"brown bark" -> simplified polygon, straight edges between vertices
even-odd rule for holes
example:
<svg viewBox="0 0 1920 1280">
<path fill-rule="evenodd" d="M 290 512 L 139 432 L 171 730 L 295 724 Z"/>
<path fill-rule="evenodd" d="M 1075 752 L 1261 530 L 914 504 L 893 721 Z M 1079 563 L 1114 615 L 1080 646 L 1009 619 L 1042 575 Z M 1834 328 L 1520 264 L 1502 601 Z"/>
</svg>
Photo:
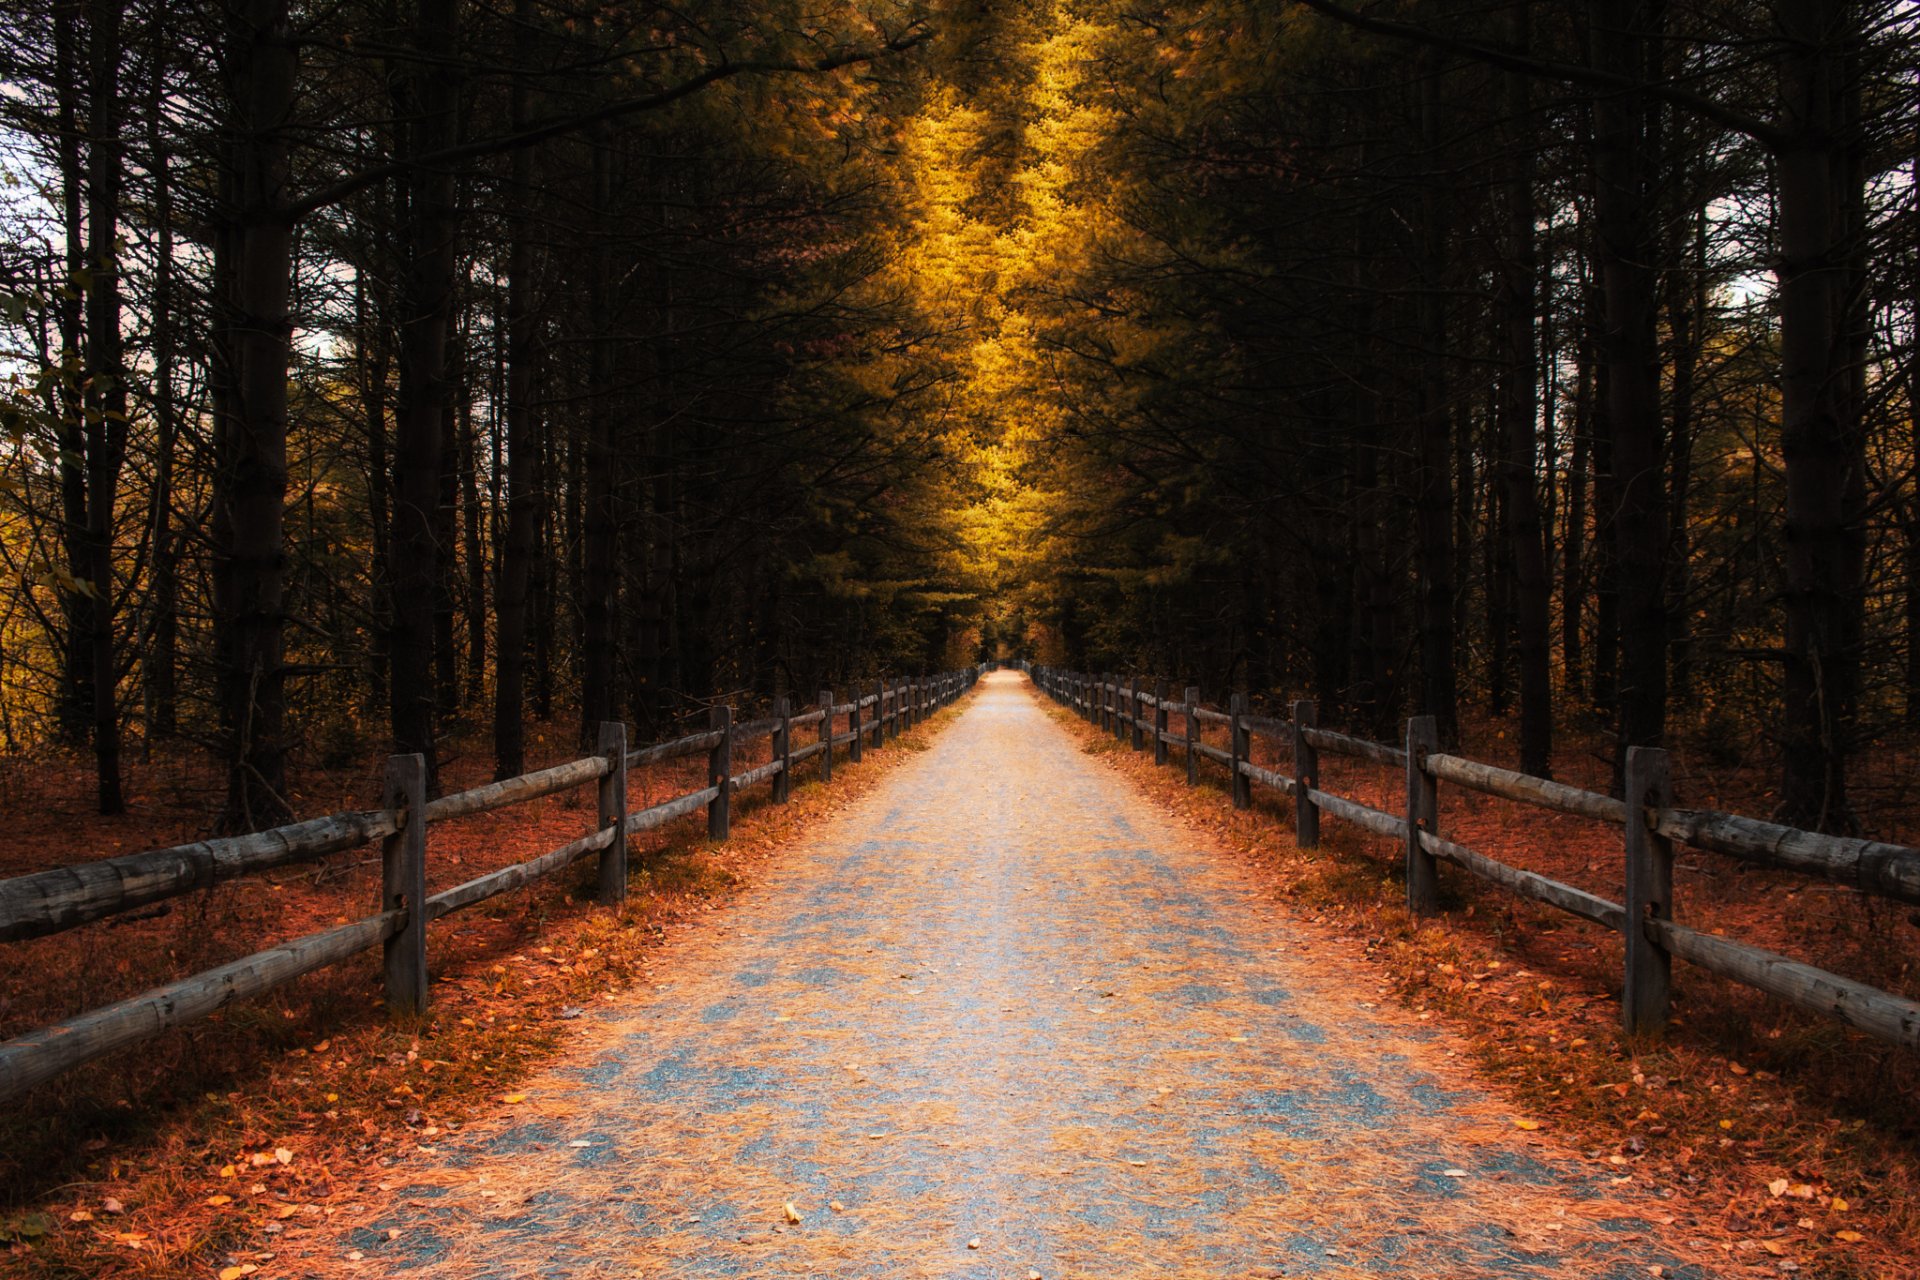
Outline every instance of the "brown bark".
<svg viewBox="0 0 1920 1280">
<path fill-rule="evenodd" d="M 1664 740 L 1666 703 L 1666 507 L 1661 458 L 1660 373 L 1650 189 L 1661 165 L 1656 108 L 1643 92 L 1603 94 L 1593 103 L 1597 267 L 1605 301 L 1600 353 L 1605 365 L 1604 406 L 1613 481 L 1613 542 L 1618 585 L 1621 656 L 1615 763 L 1617 791 L 1627 746 L 1660 746 Z M 1594 66 L 1638 83 L 1645 82 L 1659 19 L 1657 0 L 1593 0 L 1590 23 Z"/>
<path fill-rule="evenodd" d="M 1864 470 L 1862 442 L 1847 370 L 1847 212 L 1854 203 L 1845 100 L 1850 93 L 1844 49 L 1858 19 L 1851 0 L 1777 0 L 1774 13 L 1783 38 L 1779 67 L 1779 108 L 1786 139 L 1777 154 L 1781 344 L 1782 447 L 1787 487 L 1784 549 L 1785 673 L 1781 820 L 1822 831 L 1844 831 L 1853 821 L 1847 793 L 1846 756 L 1852 744 L 1860 678 L 1861 532 L 1853 519 Z"/>
<path fill-rule="evenodd" d="M 452 146 L 456 135 L 457 87 L 452 71 L 459 11 L 457 0 L 417 0 L 408 41 L 411 58 L 403 72 L 404 118 L 397 133 L 402 156 L 416 162 L 406 167 L 406 261 L 400 334 L 400 394 L 395 443 L 396 474 L 393 541 L 394 625 L 390 701 L 394 751 L 421 754 L 428 760 L 430 790 L 437 787 L 433 630 L 439 569 L 436 537 L 448 389 L 446 364 L 455 261 L 456 220 L 453 169 L 416 163 L 420 158 Z"/>
<path fill-rule="evenodd" d="M 121 776 L 114 610 L 113 540 L 116 493 L 126 449 L 129 404 L 122 334 L 118 238 L 123 175 L 122 100 L 118 69 L 122 56 L 120 5 L 113 0 L 97 0 L 90 7 L 88 45 L 90 108 L 89 112 L 87 249 L 85 427 L 87 495 L 87 579 L 92 592 L 87 617 L 97 802 L 101 814 L 118 814 L 126 809 Z"/>
<path fill-rule="evenodd" d="M 219 236 L 230 263 L 218 269 L 228 287 L 221 337 L 228 368 L 227 386 L 215 401 L 226 409 L 217 425 L 220 458 L 215 483 L 216 519 L 226 538 L 216 566 L 216 614 L 224 642 L 218 679 L 230 777 L 222 828 L 231 831 L 277 825 L 291 817 L 285 797 L 284 542 L 292 220 L 287 201 L 288 143 L 298 52 L 285 0 L 229 0 L 229 71 L 232 78 L 234 152 L 229 179 L 233 222 Z"/>
<path fill-rule="evenodd" d="M 1536 481 L 1537 380 L 1538 370 L 1536 335 L 1538 262 L 1534 186 L 1534 154 L 1526 140 L 1532 128 L 1528 76 L 1507 73 L 1507 113 L 1520 135 L 1512 141 L 1506 192 L 1509 242 L 1503 265 L 1506 383 L 1503 389 L 1503 492 L 1512 559 L 1516 637 L 1518 644 L 1520 696 L 1519 746 L 1521 771 L 1549 778 L 1553 731 L 1550 619 L 1551 588 Z M 1518 4 L 1511 10 L 1512 43 L 1523 51 L 1529 44 L 1527 5 Z"/>
</svg>

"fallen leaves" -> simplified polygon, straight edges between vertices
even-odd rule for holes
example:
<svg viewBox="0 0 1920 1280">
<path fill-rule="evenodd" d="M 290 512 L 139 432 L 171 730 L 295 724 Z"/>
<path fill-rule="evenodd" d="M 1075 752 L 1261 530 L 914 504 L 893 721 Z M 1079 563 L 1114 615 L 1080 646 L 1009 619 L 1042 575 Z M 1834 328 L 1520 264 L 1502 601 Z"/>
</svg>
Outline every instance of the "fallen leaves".
<svg viewBox="0 0 1920 1280">
<path fill-rule="evenodd" d="M 784 1218 L 788 1224 L 799 1225 L 803 1220 L 802 1216 L 793 1203 L 789 1201 L 784 1204 Z"/>
</svg>

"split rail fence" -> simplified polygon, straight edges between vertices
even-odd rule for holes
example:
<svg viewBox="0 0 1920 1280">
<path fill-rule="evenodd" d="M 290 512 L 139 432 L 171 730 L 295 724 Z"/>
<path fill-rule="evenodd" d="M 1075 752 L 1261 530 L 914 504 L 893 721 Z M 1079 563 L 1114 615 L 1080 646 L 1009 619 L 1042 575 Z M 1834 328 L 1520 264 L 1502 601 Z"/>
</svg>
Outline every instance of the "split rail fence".
<svg viewBox="0 0 1920 1280">
<path fill-rule="evenodd" d="M 628 876 L 627 838 L 705 809 L 710 839 L 728 839 L 734 794 L 770 780 L 773 800 L 786 802 L 799 766 L 817 757 L 818 778 L 830 783 L 836 750 L 845 747 L 849 763 L 859 762 L 868 739 L 876 747 L 961 696 L 979 677 L 975 668 L 922 678 L 875 682 L 871 692 L 841 701 L 824 689 L 812 709 L 792 714 L 787 698 L 776 699 L 768 718 L 738 723 L 731 705 L 713 706 L 707 730 L 630 751 L 624 723 L 601 724 L 598 754 L 429 801 L 422 755 L 390 757 L 381 809 L 335 814 L 258 833 L 129 855 L 0 880 L 0 943 L 50 935 L 254 872 L 322 859 L 380 841 L 384 879 L 378 912 L 364 918 L 276 946 L 0 1043 L 0 1099 L 6 1099 L 106 1053 L 134 1044 L 377 946 L 383 948 L 385 993 L 390 1013 L 402 1017 L 423 1014 L 428 1004 L 427 924 L 598 854 L 598 900 L 605 905 L 624 901 Z M 427 896 L 428 831 L 433 824 L 510 807 L 591 783 L 598 787 L 596 830 L 556 849 Z M 705 753 L 708 785 L 636 812 L 627 811 L 627 774 L 633 768 Z M 769 762 L 735 773 L 735 749 L 769 738 Z M 799 746 L 796 734 L 813 727 L 816 739 Z"/>
<path fill-rule="evenodd" d="M 1920 1003 L 1734 939 L 1689 928 L 1673 919 L 1673 848 L 1680 843 L 1761 865 L 1822 877 L 1883 899 L 1920 906 L 1920 850 L 1895 844 L 1818 834 L 1723 812 L 1673 807 L 1666 751 L 1637 747 L 1627 750 L 1624 800 L 1440 752 L 1433 716 L 1410 718 L 1402 747 L 1318 728 L 1313 700 L 1294 701 L 1289 720 L 1253 714 L 1244 694 L 1234 694 L 1226 711 L 1202 704 L 1196 687 L 1173 700 L 1165 686 L 1034 666 L 1030 677 L 1047 695 L 1141 751 L 1151 742 L 1156 764 L 1168 764 L 1170 749 L 1182 752 L 1189 784 L 1199 782 L 1201 760 L 1211 760 L 1229 771 L 1233 806 L 1250 809 L 1256 784 L 1293 798 L 1296 841 L 1303 849 L 1318 847 L 1320 817 L 1327 814 L 1403 844 L 1408 907 L 1417 916 L 1438 911 L 1438 864 L 1445 861 L 1518 894 L 1616 931 L 1624 940 L 1623 1023 L 1631 1033 L 1659 1035 L 1669 1022 L 1672 959 L 1676 957 L 1908 1049 L 1920 1049 Z M 1622 829 L 1626 902 L 1617 903 L 1574 886 L 1503 863 L 1439 835 L 1439 784 L 1443 782 L 1534 807 L 1608 823 Z M 1405 774 L 1406 808 L 1393 814 L 1320 789 L 1321 753 L 1358 758 Z M 1264 737 L 1292 750 L 1292 776 L 1259 766 L 1252 759 L 1252 738 Z M 1226 730 L 1225 748 L 1204 740 L 1208 725 Z M 1171 716 L 1181 717 L 1181 732 L 1169 732 Z"/>
</svg>

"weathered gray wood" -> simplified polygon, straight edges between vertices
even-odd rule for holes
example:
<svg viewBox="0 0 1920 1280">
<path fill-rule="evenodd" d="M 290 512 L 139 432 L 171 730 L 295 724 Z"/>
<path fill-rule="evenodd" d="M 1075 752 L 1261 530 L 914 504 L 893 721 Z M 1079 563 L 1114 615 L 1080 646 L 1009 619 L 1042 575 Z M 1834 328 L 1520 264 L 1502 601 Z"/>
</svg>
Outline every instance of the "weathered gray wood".
<svg viewBox="0 0 1920 1280">
<path fill-rule="evenodd" d="M 55 933 L 92 921 L 265 869 L 327 857 L 391 835 L 397 828 L 391 811 L 375 810 L 329 816 L 246 836 L 218 839 L 96 861 L 0 880 L 0 941 L 15 941 Z"/>
<path fill-rule="evenodd" d="M 796 713 L 790 717 L 790 723 L 795 729 L 819 723 L 824 717 L 824 713 L 820 708 L 816 707 L 806 712 Z"/>
<path fill-rule="evenodd" d="M 1242 716 L 1242 725 L 1251 734 L 1267 737 L 1281 742 L 1290 742 L 1292 737 L 1292 727 L 1291 722 L 1249 713 Z"/>
<path fill-rule="evenodd" d="M 1296 844 L 1302 849 L 1316 849 L 1319 844 L 1319 811 L 1311 796 L 1319 786 L 1318 751 L 1307 740 L 1304 730 L 1315 725 L 1317 709 L 1315 701 L 1302 699 L 1292 703 L 1291 739 L 1296 785 L 1294 792 L 1295 808 Z"/>
<path fill-rule="evenodd" d="M 833 697 L 831 689 L 822 689 L 818 696 L 818 705 L 823 711 L 820 727 L 820 741 L 822 748 L 820 755 L 820 780 L 823 785 L 830 784 L 833 758 Z"/>
<path fill-rule="evenodd" d="M 400 829 L 383 841 L 382 858 L 383 882 L 380 913 L 402 913 L 404 925 L 385 940 L 383 964 L 385 997 L 390 1016 L 415 1017 L 425 1013 L 428 1004 L 426 948 L 425 877 L 427 830 L 427 782 L 424 755 L 416 754 L 390 756 L 386 766 L 383 801 L 385 808 L 402 815 Z"/>
<path fill-rule="evenodd" d="M 1649 919 L 1642 925 L 1667 951 L 1701 967 L 1766 992 L 1808 1011 L 1830 1015 L 1875 1037 L 1911 1049 L 1920 1049 L 1920 1004 L 1765 950 L 1687 928 L 1671 921 Z"/>
<path fill-rule="evenodd" d="M 788 718 L 790 714 L 789 698 L 781 696 L 774 700 L 774 714 L 782 723 L 773 736 L 771 747 L 772 758 L 782 763 L 782 769 L 777 772 L 773 780 L 772 795 L 776 803 L 788 803 L 791 790 L 791 726 Z"/>
<path fill-rule="evenodd" d="M 678 818 L 696 813 L 702 808 L 710 805 L 720 792 L 718 786 L 710 786 L 699 791 L 667 801 L 629 815 L 625 824 L 628 835 L 654 829 Z"/>
<path fill-rule="evenodd" d="M 24 1034 L 0 1044 L 0 1100 L 9 1099 L 64 1072 L 120 1048 L 150 1039 L 167 1029 L 203 1018 L 234 1002 L 255 995 L 381 944 L 404 924 L 405 912 L 388 912 L 279 945 L 182 980 Z"/>
<path fill-rule="evenodd" d="M 1621 927 L 1625 944 L 1625 978 L 1623 992 L 1623 1022 L 1629 1034 L 1658 1036 L 1665 1032 L 1670 1012 L 1671 957 L 1639 923 L 1643 921 L 1672 919 L 1672 842 L 1641 822 L 1626 822 L 1625 829 L 1626 904 Z M 1630 746 L 1625 759 L 1625 813 L 1644 813 L 1648 807 L 1662 808 L 1671 802 L 1669 763 L 1665 750 Z"/>
<path fill-rule="evenodd" d="M 731 787 L 734 792 L 738 792 L 768 779 L 777 779 L 782 772 L 783 760 L 775 759 L 731 777 Z"/>
<path fill-rule="evenodd" d="M 1499 884 L 1522 896 L 1547 904 L 1615 930 L 1620 930 L 1626 917 L 1621 905 L 1567 884 L 1499 862 L 1464 846 L 1422 833 L 1422 845 L 1432 855 L 1452 863 L 1480 877 Z"/>
<path fill-rule="evenodd" d="M 1153 726 L 1154 750 L 1154 762 L 1156 766 L 1165 766 L 1168 762 L 1167 732 L 1169 725 L 1169 713 L 1166 698 L 1166 685 L 1164 681 L 1159 681 L 1156 686 L 1153 698 L 1154 713 Z"/>
<path fill-rule="evenodd" d="M 1139 677 L 1135 677 L 1129 686 L 1127 707 L 1130 732 L 1130 748 L 1136 752 L 1145 749 L 1145 732 L 1148 726 L 1142 705 L 1143 696 L 1139 683 Z"/>
<path fill-rule="evenodd" d="M 627 897 L 628 853 L 624 825 L 626 814 L 626 727 L 624 722 L 603 722 L 599 729 L 598 749 L 610 768 L 599 782 L 597 798 L 598 828 L 613 832 L 598 864 L 598 901 L 603 905 L 618 905 Z"/>
<path fill-rule="evenodd" d="M 1556 782 L 1443 753 L 1436 752 L 1427 757 L 1428 772 L 1438 779 L 1488 794 L 1555 811 L 1624 825 L 1629 809 L 1623 801 Z"/>
<path fill-rule="evenodd" d="M 769 716 L 763 719 L 736 724 L 732 731 L 732 738 L 736 748 L 762 737 L 770 737 L 778 728 L 778 717 Z"/>
<path fill-rule="evenodd" d="M 511 890 L 530 884 L 596 852 L 603 852 L 617 838 L 623 838 L 636 815 L 630 815 L 620 828 L 603 828 L 542 855 L 480 876 L 427 898 L 426 916 L 430 921 Z"/>
<path fill-rule="evenodd" d="M 427 805 L 426 818 L 429 823 L 441 822 L 495 810 L 566 790 L 605 777 L 609 767 L 608 760 L 595 755 L 528 774 L 487 784 L 437 799 Z"/>
<path fill-rule="evenodd" d="M 1231 769 L 1234 763 L 1233 757 L 1230 751 L 1216 747 L 1201 741 L 1196 740 L 1193 745 L 1193 749 L 1197 755 L 1213 760 Z"/>
<path fill-rule="evenodd" d="M 1431 915 L 1438 911 L 1438 875 L 1434 859 L 1421 842 L 1422 833 L 1438 837 L 1437 786 L 1424 767 L 1424 756 L 1438 746 L 1436 721 L 1433 716 L 1417 716 L 1408 721 L 1406 747 L 1406 871 L 1408 908 L 1416 916 Z"/>
<path fill-rule="evenodd" d="M 1199 701 L 1199 688 L 1186 686 L 1182 707 L 1184 750 L 1188 786 L 1193 786 L 1198 784 L 1198 750 L 1199 736 L 1198 721 L 1196 713 Z"/>
<path fill-rule="evenodd" d="M 796 767 L 801 763 L 824 750 L 826 745 L 824 742 L 816 741 L 805 746 L 793 749 L 791 755 L 791 760 Z"/>
<path fill-rule="evenodd" d="M 1284 775 L 1263 768 L 1248 760 L 1242 760 L 1239 765 L 1240 773 L 1251 783 L 1258 783 L 1287 795 L 1293 794 L 1295 787 L 1295 780 Z"/>
<path fill-rule="evenodd" d="M 888 716 L 886 705 L 886 689 L 884 681 L 876 681 L 876 690 L 875 697 L 876 711 L 873 721 L 874 747 L 881 748 L 885 741 Z"/>
<path fill-rule="evenodd" d="M 1251 739 L 1244 725 L 1247 703 L 1246 694 L 1235 692 L 1230 698 L 1230 791 L 1233 808 L 1243 810 L 1251 807 L 1252 799 L 1250 783 L 1241 766 L 1249 760 Z"/>
<path fill-rule="evenodd" d="M 711 840 L 727 840 L 730 836 L 730 810 L 731 788 L 728 783 L 732 775 L 732 738 L 733 708 L 729 705 L 721 704 L 710 708 L 710 725 L 722 736 L 710 752 L 708 764 L 708 784 L 715 794 L 708 807 L 708 833 Z"/>
<path fill-rule="evenodd" d="M 1230 725 L 1232 718 L 1230 714 L 1218 712 L 1202 706 L 1195 705 L 1191 713 L 1203 724 L 1209 723 L 1223 725 Z"/>
<path fill-rule="evenodd" d="M 865 700 L 856 698 L 849 706 L 849 763 L 860 763 L 863 758 L 864 733 L 862 726 L 861 710 Z"/>
<path fill-rule="evenodd" d="M 721 739 L 718 731 L 709 730 L 630 752 L 627 761 L 629 769 L 663 761 L 691 756 L 710 751 Z"/>
<path fill-rule="evenodd" d="M 1336 754 L 1367 759 L 1392 768 L 1403 769 L 1406 764 L 1406 755 L 1403 749 L 1316 727 L 1303 730 L 1307 741 L 1316 748 Z"/>
<path fill-rule="evenodd" d="M 1387 813 L 1324 791 L 1314 790 L 1311 796 L 1316 805 L 1326 813 L 1385 837 L 1402 841 L 1406 839 L 1407 825 L 1403 817 Z"/>
<path fill-rule="evenodd" d="M 1747 861 L 1809 873 L 1896 901 L 1920 905 L 1920 849 L 1874 841 L 1821 835 L 1767 822 L 1714 811 L 1663 808 L 1653 818 L 1656 831 L 1667 838 Z"/>
</svg>

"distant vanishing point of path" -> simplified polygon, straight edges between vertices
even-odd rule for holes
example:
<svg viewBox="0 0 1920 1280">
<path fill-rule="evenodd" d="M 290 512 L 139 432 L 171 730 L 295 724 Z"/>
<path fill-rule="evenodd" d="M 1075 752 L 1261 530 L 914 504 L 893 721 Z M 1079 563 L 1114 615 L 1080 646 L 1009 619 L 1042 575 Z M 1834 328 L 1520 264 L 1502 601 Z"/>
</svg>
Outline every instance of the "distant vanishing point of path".
<svg viewBox="0 0 1920 1280">
<path fill-rule="evenodd" d="M 524 1086 L 526 1103 L 390 1170 L 385 1200 L 282 1253 L 281 1274 L 449 1277 L 1247 1277 L 1587 1277 L 1706 1276 L 1669 1250 L 1676 1233 L 1655 1194 L 1513 1123 L 1515 1112 L 1472 1084 L 1458 1042 L 1396 1010 L 1374 1007 L 1371 977 L 1325 958 L 1230 856 L 1211 852 L 1082 752 L 1020 675 L 996 673 L 928 750 L 786 854 L 759 889 L 660 953 L 654 986 L 596 1012 L 580 1055 Z"/>
</svg>

